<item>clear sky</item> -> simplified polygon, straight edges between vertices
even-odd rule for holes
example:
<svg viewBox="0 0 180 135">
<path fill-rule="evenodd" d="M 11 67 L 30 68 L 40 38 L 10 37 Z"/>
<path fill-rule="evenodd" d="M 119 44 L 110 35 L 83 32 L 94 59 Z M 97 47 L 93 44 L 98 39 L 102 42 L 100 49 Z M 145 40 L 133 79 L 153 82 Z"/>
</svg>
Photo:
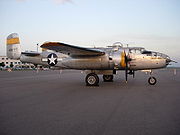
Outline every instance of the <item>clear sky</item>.
<svg viewBox="0 0 180 135">
<path fill-rule="evenodd" d="M 24 51 L 27 50 L 36 50 L 36 43 L 42 44 L 46 41 L 58 41 L 81 46 L 87 47 L 100 46 L 104 47 L 112 44 L 117 41 L 128 44 L 131 46 L 137 46 L 144 47 L 149 50 L 157 51 L 168 54 L 173 59 L 179 62 L 178 66 L 180 66 L 180 0 L 0 0 L 0 55 L 5 55 L 6 37 L 13 32 L 19 33 L 21 43 Z"/>
</svg>

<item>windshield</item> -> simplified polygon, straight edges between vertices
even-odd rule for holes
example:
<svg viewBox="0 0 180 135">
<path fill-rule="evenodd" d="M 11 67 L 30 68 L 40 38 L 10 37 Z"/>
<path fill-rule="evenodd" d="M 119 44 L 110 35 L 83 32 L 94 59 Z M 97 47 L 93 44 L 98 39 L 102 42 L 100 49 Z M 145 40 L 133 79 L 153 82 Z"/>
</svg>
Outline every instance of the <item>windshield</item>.
<svg viewBox="0 0 180 135">
<path fill-rule="evenodd" d="M 167 59 L 165 58 L 169 58 L 169 56 L 162 53 L 150 51 L 144 50 L 140 53 L 145 54 L 148 56 L 151 56 L 164 58 Z"/>
</svg>

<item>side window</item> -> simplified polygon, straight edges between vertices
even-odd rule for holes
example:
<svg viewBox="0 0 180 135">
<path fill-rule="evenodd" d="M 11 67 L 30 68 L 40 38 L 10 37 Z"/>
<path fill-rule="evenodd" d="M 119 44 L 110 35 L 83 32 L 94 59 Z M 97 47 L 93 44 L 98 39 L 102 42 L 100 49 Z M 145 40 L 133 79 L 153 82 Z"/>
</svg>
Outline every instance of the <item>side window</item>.
<svg viewBox="0 0 180 135">
<path fill-rule="evenodd" d="M 136 53 L 136 50 L 132 49 L 131 51 L 130 49 L 130 53 Z"/>
<path fill-rule="evenodd" d="M 152 55 L 153 56 L 157 57 L 157 53 L 155 52 L 153 52 Z"/>
<path fill-rule="evenodd" d="M 136 50 L 136 54 L 141 54 L 141 51 L 140 50 Z"/>
<path fill-rule="evenodd" d="M 152 52 L 150 51 L 144 51 L 141 53 L 147 56 L 152 56 Z"/>
</svg>

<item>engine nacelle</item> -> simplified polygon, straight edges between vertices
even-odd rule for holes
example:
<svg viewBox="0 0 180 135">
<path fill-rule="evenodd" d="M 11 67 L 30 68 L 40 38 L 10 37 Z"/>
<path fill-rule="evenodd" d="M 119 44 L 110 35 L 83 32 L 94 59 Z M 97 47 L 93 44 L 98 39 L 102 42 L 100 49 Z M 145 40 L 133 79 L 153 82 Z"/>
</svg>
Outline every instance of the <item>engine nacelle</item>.
<svg viewBox="0 0 180 135">
<path fill-rule="evenodd" d="M 114 69 L 124 69 L 126 66 L 125 59 L 125 55 L 126 55 L 124 51 L 120 50 L 116 51 L 115 51 L 110 54 L 110 59 L 111 57 L 113 64 L 114 62 Z"/>
</svg>

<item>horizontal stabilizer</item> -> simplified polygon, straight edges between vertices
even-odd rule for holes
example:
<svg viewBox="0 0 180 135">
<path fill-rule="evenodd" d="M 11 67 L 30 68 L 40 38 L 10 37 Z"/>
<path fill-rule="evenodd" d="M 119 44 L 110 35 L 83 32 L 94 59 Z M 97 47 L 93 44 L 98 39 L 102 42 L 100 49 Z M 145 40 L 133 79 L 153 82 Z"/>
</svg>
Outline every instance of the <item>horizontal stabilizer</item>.
<svg viewBox="0 0 180 135">
<path fill-rule="evenodd" d="M 41 54 L 37 52 L 22 52 L 21 54 L 25 55 L 26 56 L 32 56 L 30 57 L 38 56 Z"/>
</svg>

